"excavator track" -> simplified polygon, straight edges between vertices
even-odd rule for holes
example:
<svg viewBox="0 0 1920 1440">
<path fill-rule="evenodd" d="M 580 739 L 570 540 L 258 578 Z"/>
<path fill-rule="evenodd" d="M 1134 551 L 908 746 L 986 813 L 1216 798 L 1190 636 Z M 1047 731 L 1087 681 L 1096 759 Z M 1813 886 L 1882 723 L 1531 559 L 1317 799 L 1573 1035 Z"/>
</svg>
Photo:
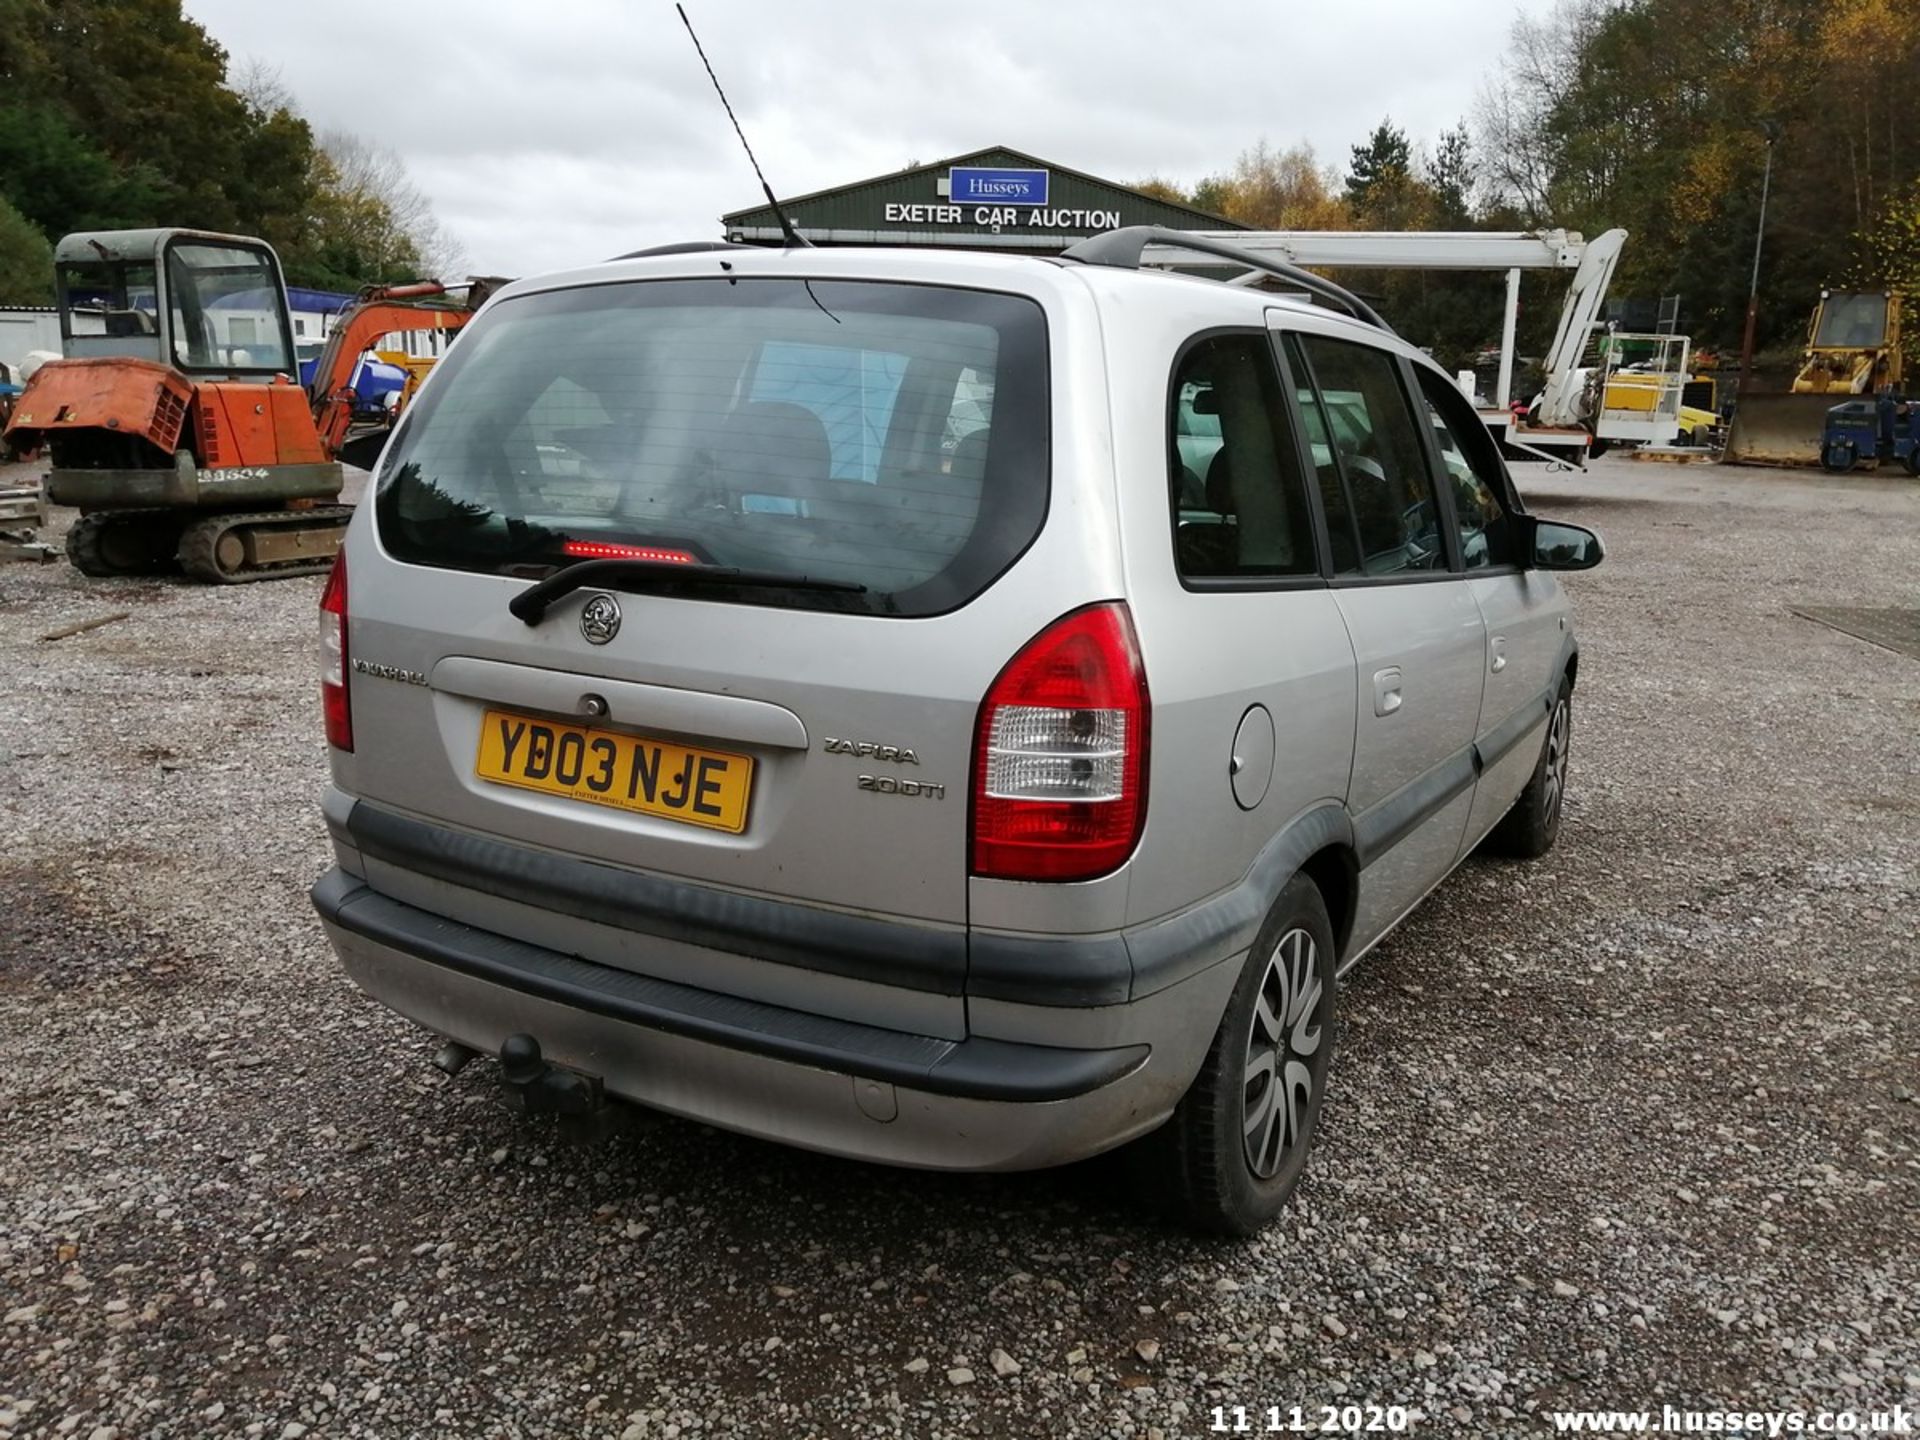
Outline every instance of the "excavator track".
<svg viewBox="0 0 1920 1440">
<path fill-rule="evenodd" d="M 178 510 L 164 509 L 97 511 L 83 515 L 68 531 L 65 548 L 70 563 L 83 574 L 96 578 L 120 577 L 166 573 L 175 570 L 184 517 Z"/>
<path fill-rule="evenodd" d="M 212 515 L 190 521 L 181 533 L 177 550 L 180 566 L 193 578 L 215 584 L 244 583 L 326 573 L 331 568 L 353 510 L 348 506 L 317 506 L 310 509 Z"/>
</svg>

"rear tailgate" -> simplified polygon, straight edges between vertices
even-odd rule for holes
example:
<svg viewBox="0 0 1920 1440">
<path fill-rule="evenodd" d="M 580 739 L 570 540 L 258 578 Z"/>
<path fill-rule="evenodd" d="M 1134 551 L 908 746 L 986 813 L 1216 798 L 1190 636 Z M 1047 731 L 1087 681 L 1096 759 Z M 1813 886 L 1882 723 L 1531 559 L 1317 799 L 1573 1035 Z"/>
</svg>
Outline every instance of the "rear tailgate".
<svg viewBox="0 0 1920 1440">
<path fill-rule="evenodd" d="M 1069 526 L 1046 526 L 1050 468 L 1075 442 L 1049 433 L 1065 398 L 1050 387 L 1044 306 L 1012 295 L 819 281 L 751 294 L 752 285 L 605 286 L 500 302 L 461 339 L 398 434 L 347 546 L 354 753 L 335 755 L 335 778 L 369 816 L 388 813 L 459 836 L 457 859 L 436 867 L 405 848 L 369 859 L 368 880 L 399 899 L 606 963 L 877 1024 L 876 985 L 917 992 L 899 1027 L 963 1035 L 971 747 L 980 701 L 1000 668 L 1052 615 L 1114 592 L 1116 559 Z M 507 609 L 534 578 L 586 557 L 633 551 L 865 586 L 859 594 L 612 578 L 562 597 L 532 626 Z M 1079 384 L 1104 385 L 1097 356 Z M 666 925 L 663 909 L 702 923 Z"/>
<path fill-rule="evenodd" d="M 956 927 L 964 926 L 968 762 L 978 701 L 1011 647 L 967 613 L 923 621 L 890 621 L 640 594 L 614 594 L 622 615 L 619 632 L 603 646 L 585 640 L 579 618 L 594 590 L 561 600 L 537 628 L 514 619 L 505 607 L 520 583 L 450 573 L 423 587 L 414 569 L 374 558 L 360 566 L 351 550 L 354 790 L 378 804 L 513 840 L 730 888 Z M 733 814 L 732 776 L 707 769 L 707 790 L 681 780 L 687 751 L 731 762 L 744 804 Z M 560 736 L 575 727 L 589 732 L 578 749 L 537 763 L 536 747 L 558 751 Z M 481 762 L 503 759 L 517 784 L 481 777 Z M 656 814 L 644 811 L 650 781 Z M 609 780 L 604 796 L 587 782 Z"/>
</svg>

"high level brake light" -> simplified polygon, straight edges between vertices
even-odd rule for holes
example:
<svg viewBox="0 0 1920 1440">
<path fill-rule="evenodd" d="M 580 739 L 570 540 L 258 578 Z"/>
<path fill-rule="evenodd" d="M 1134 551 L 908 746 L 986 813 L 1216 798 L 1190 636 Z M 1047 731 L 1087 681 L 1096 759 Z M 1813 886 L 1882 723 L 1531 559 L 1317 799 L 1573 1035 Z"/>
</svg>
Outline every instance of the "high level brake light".
<svg viewBox="0 0 1920 1440">
<path fill-rule="evenodd" d="M 599 559 L 624 559 L 663 563 L 692 564 L 698 563 L 696 556 L 685 549 L 572 539 L 566 539 L 561 548 L 567 557 Z"/>
<path fill-rule="evenodd" d="M 354 750 L 350 701 L 347 644 L 348 603 L 346 557 L 343 549 L 337 555 L 320 600 L 319 629 L 323 710 L 326 740 L 334 748 L 349 752 Z"/>
<path fill-rule="evenodd" d="M 1107 602 L 1068 614 L 1028 643 L 1001 672 L 982 703 L 977 726 L 974 758 L 972 872 L 983 877 L 1051 881 L 1089 880 L 1114 870 L 1133 853 L 1145 823 L 1150 699 L 1136 637 L 1125 605 Z"/>
</svg>

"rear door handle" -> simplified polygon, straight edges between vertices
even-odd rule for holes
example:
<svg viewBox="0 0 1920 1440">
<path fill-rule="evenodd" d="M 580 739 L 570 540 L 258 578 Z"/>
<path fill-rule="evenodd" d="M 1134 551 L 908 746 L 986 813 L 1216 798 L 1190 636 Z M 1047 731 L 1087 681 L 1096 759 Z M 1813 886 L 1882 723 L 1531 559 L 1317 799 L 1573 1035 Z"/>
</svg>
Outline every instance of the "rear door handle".
<svg viewBox="0 0 1920 1440">
<path fill-rule="evenodd" d="M 1376 672 L 1374 676 L 1374 713 L 1380 717 L 1390 716 L 1401 709 L 1404 701 L 1402 671 L 1397 667 L 1389 667 Z"/>
<path fill-rule="evenodd" d="M 1506 641 L 1504 636 L 1492 636 L 1490 642 L 1490 666 L 1492 673 L 1500 673 L 1505 669 L 1508 663 L 1508 658 L 1506 654 Z"/>
</svg>

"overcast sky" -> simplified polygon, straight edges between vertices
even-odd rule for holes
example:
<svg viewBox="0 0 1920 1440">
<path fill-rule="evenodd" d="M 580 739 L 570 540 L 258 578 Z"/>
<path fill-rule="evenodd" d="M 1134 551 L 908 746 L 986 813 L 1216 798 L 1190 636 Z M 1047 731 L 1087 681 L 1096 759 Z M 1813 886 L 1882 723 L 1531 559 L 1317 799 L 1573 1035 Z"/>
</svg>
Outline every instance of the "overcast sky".
<svg viewBox="0 0 1920 1440">
<path fill-rule="evenodd" d="M 998 0 L 936 5 L 917 0 L 688 0 L 688 11 L 776 193 L 799 194 L 998 143 L 1121 182 L 1158 174 L 1186 184 L 1224 168 L 1253 141 L 1312 142 L 1323 162 L 1344 166 L 1348 152 L 1386 114 L 1421 141 L 1459 120 L 1504 47 L 1515 14 L 1543 12 L 1551 0 L 1346 0 L 1335 3 L 1088 4 Z M 185 10 L 227 48 L 234 74 L 252 59 L 275 65 L 314 128 L 348 127 L 391 144 L 466 250 L 472 272 L 523 275 L 597 260 L 650 243 L 719 236 L 718 215 L 759 201 L 757 184 L 668 0 L 346 0 L 299 6 L 255 0 L 185 0 Z"/>
</svg>

